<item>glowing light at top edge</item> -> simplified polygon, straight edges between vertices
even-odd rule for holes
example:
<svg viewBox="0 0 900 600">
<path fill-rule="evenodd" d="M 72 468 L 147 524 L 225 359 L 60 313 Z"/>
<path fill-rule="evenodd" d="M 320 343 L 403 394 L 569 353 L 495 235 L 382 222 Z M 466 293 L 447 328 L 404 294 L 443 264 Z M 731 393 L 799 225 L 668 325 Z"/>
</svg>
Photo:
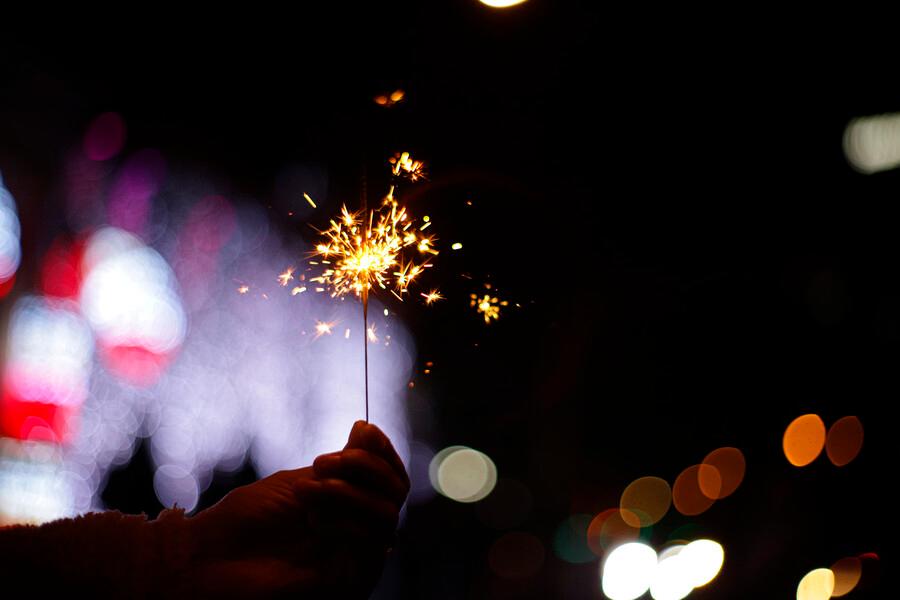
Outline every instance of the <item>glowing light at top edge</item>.
<svg viewBox="0 0 900 600">
<path fill-rule="evenodd" d="M 829 569 L 825 568 L 819 568 L 808 573 L 803 577 L 798 585 L 796 598 L 799 600 L 829 600 L 834 590 L 834 585 L 835 581 L 833 572 Z"/>
<path fill-rule="evenodd" d="M 783 438 L 783 449 L 786 457 L 791 464 L 798 467 L 802 467 L 812 463 L 824 449 L 826 438 L 825 424 L 817 414 L 808 414 L 798 417 L 787 426 Z"/>
<path fill-rule="evenodd" d="M 657 554 L 650 546 L 637 542 L 623 544 L 610 552 L 602 567 L 602 589 L 604 594 L 612 600 L 635 600 L 645 593 L 650 587 L 656 574 L 657 564 Z"/>
<path fill-rule="evenodd" d="M 527 0 L 478 0 L 483 4 L 484 4 L 493 8 L 505 8 L 510 7 L 524 3 Z"/>
</svg>

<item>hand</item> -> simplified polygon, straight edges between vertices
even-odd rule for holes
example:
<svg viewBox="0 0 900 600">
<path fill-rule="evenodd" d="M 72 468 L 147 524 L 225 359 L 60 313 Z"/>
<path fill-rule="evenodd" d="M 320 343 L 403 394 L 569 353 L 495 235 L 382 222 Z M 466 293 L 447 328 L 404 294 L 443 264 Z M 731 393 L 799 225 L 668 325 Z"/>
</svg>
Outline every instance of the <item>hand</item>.
<svg viewBox="0 0 900 600">
<path fill-rule="evenodd" d="M 189 585 L 192 594 L 225 597 L 275 597 L 283 595 L 299 595 L 304 598 L 366 598 L 376 584 L 392 541 L 400 510 L 409 490 L 409 481 L 402 463 L 387 437 L 374 425 L 359 421 L 354 426 L 344 450 L 318 457 L 312 467 L 280 472 L 230 493 L 217 504 L 189 520 L 195 547 Z"/>
<path fill-rule="evenodd" d="M 378 581 L 386 555 L 392 546 L 400 510 L 409 492 L 410 483 L 403 464 L 387 437 L 374 425 L 359 420 L 354 426 L 347 444 L 342 451 L 319 456 L 313 464 L 315 478 L 298 479 L 294 487 L 299 496 L 309 502 L 309 525 L 331 555 L 329 581 L 342 582 L 343 597 L 367 597 Z"/>
</svg>

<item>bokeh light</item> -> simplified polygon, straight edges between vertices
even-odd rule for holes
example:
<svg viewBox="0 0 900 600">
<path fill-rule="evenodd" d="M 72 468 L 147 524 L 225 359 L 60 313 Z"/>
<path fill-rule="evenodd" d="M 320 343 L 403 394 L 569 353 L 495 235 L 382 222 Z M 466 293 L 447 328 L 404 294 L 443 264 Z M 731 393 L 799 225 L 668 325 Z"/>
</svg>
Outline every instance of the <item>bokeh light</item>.
<svg viewBox="0 0 900 600">
<path fill-rule="evenodd" d="M 614 547 L 637 539 L 641 533 L 641 528 L 630 524 L 640 522 L 636 514 L 630 514 L 627 522 L 623 515 L 624 511 L 617 509 L 608 509 L 599 513 L 592 519 L 587 531 L 587 541 L 590 548 L 597 556 L 601 556 Z"/>
<path fill-rule="evenodd" d="M 151 215 L 152 199 L 159 191 L 164 183 L 166 171 L 166 161 L 157 150 L 147 149 L 138 152 L 128 158 L 123 165 L 111 187 L 107 204 L 107 218 L 110 225 L 141 236 L 146 236 Z"/>
<path fill-rule="evenodd" d="M 85 255 L 86 269 L 80 299 L 82 309 L 99 338 L 103 358 L 110 369 L 132 383 L 145 386 L 156 382 L 172 355 L 182 343 L 187 329 L 187 319 L 178 293 L 174 274 L 163 257 L 127 232 L 111 227 L 97 232 L 88 243 Z"/>
<path fill-rule="evenodd" d="M 71 495 L 63 469 L 60 449 L 58 445 L 28 441 L 19 441 L 0 437 L 0 527 L 13 524 L 39 524 L 68 516 L 72 511 Z"/>
<path fill-rule="evenodd" d="M 862 574 L 862 564 L 859 558 L 853 557 L 846 557 L 834 563 L 831 568 L 834 578 L 834 585 L 832 593 L 832 597 L 840 597 L 849 593 L 855 589 L 861 578 Z"/>
<path fill-rule="evenodd" d="M 719 500 L 727 497 L 734 493 L 743 481 L 746 469 L 746 462 L 743 454 L 739 449 L 731 447 L 722 447 L 711 452 L 704 458 L 698 473 L 698 484 L 703 494 L 712 499 Z"/>
<path fill-rule="evenodd" d="M 710 465 L 693 465 L 682 471 L 676 479 L 672 489 L 672 501 L 677 511 L 686 516 L 693 516 L 701 514 L 710 508 L 715 502 L 714 498 L 719 495 L 721 488 L 721 479 L 716 468 Z M 701 470 L 703 473 L 704 481 L 709 493 L 705 493 L 701 488 L 700 481 Z"/>
<path fill-rule="evenodd" d="M 85 154 L 92 161 L 104 161 L 114 157 L 121 151 L 124 145 L 126 133 L 125 121 L 118 113 L 108 112 L 98 115 L 89 125 L 84 135 L 83 146 Z"/>
<path fill-rule="evenodd" d="M 465 503 L 477 502 L 492 492 L 497 480 L 497 470 L 492 460 L 486 455 L 474 449 L 462 446 L 451 446 L 437 453 L 431 463 L 429 473 L 432 484 L 437 491 L 448 498 Z"/>
<path fill-rule="evenodd" d="M 564 520 L 556 529 L 553 545 L 554 553 L 561 559 L 569 563 L 577 564 L 589 562 L 595 560 L 596 556 L 588 545 L 588 539 L 587 532 L 593 517 L 586 514 L 575 514 Z"/>
<path fill-rule="evenodd" d="M 18 269 L 21 259 L 21 247 L 20 242 L 21 230 L 14 199 L 8 190 L 4 187 L 2 174 L 0 174 L 0 297 L 3 297 L 8 290 L 3 284 L 12 279 Z"/>
<path fill-rule="evenodd" d="M 663 518 L 670 508 L 672 499 L 671 489 L 666 481 L 658 477 L 648 476 L 635 480 L 626 487 L 620 498 L 620 508 L 622 512 L 622 518 L 630 525 L 634 527 L 646 527 L 654 524 Z"/>
<path fill-rule="evenodd" d="M 72 302 L 55 301 L 33 296 L 24 296 L 14 304 L 8 335 L 2 394 L 0 401 L 0 434 L 23 440 L 38 440 L 56 442 L 67 441 L 72 434 L 79 408 L 87 397 L 93 347 L 91 332 Z"/>
<path fill-rule="evenodd" d="M 657 553 L 649 546 L 639 542 L 633 542 L 624 544 L 614 549 L 607 557 L 602 569 L 602 589 L 604 594 L 612 600 L 635 600 L 645 593 L 650 587 L 656 575 L 657 563 Z"/>
<path fill-rule="evenodd" d="M 864 434 L 863 425 L 857 416 L 845 416 L 835 422 L 828 430 L 826 441 L 826 453 L 829 459 L 834 465 L 839 467 L 844 466 L 853 461 L 862 449 Z"/>
<path fill-rule="evenodd" d="M 680 600 L 690 594 L 693 588 L 690 569 L 685 568 L 681 548 L 676 546 L 669 549 L 664 556 L 661 552 L 653 581 L 650 587 L 650 594 L 654 600 Z"/>
<path fill-rule="evenodd" d="M 807 414 L 798 417 L 788 425 L 783 437 L 783 449 L 786 457 L 791 464 L 798 467 L 806 466 L 814 461 L 822 451 L 825 445 L 826 435 L 825 425 L 820 417 L 815 414 Z"/>
<path fill-rule="evenodd" d="M 863 117 L 855 119 L 848 124 L 844 132 L 843 145 L 845 155 L 850 164 L 860 172 L 868 174 L 895 168 L 900 165 L 900 114 L 887 114 Z"/>
<path fill-rule="evenodd" d="M 688 544 L 679 555 L 682 561 L 682 565 L 689 578 L 691 585 L 695 588 L 706 585 L 716 578 L 724 563 L 724 548 L 716 541 L 705 539 L 699 539 Z"/>
<path fill-rule="evenodd" d="M 533 576 L 539 572 L 545 562 L 545 552 L 543 544 L 535 535 L 524 532 L 509 532 L 498 539 L 492 544 L 488 554 L 488 563 L 492 571 L 501 577 L 509 579 L 519 579 Z"/>
<path fill-rule="evenodd" d="M 803 577 L 798 585 L 797 592 L 797 600 L 828 600 L 833 593 L 835 580 L 834 575 L 830 569 L 824 568 L 820 568 L 809 572 Z"/>
<path fill-rule="evenodd" d="M 177 465 L 167 465 L 159 466 L 154 475 L 153 484 L 157 496 L 163 505 L 170 508 L 176 506 L 190 512 L 196 507 L 199 497 L 199 487 L 196 479 L 191 472 Z"/>
</svg>

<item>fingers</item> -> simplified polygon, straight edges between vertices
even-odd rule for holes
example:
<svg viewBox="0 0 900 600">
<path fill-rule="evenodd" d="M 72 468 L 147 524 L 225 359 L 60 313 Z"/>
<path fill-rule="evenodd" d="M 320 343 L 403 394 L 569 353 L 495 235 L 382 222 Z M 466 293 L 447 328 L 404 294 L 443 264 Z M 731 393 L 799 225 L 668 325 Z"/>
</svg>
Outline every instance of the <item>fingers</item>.
<svg viewBox="0 0 900 600">
<path fill-rule="evenodd" d="M 357 421 L 352 429 L 345 449 L 354 448 L 367 450 L 380 456 L 406 477 L 405 468 L 399 456 L 387 436 L 375 425 L 362 421 Z"/>
<path fill-rule="evenodd" d="M 399 472 L 383 458 L 370 452 L 354 448 L 350 448 L 341 452 L 328 454 L 320 456 L 316 459 L 313 466 L 316 477 L 320 479 L 343 479 L 351 483 L 355 483 L 381 493 L 394 502 L 398 508 L 404 503 L 409 490 L 409 483 L 405 471 Z"/>
<path fill-rule="evenodd" d="M 340 479 L 298 481 L 296 485 L 296 493 L 305 499 L 309 506 L 310 526 L 319 533 L 334 531 L 383 541 L 386 536 L 394 531 L 397 525 L 399 514 L 399 507 L 392 501 L 378 494 Z"/>
<path fill-rule="evenodd" d="M 298 481 L 296 485 L 296 493 L 309 499 L 312 505 L 317 507 L 328 506 L 350 511 L 361 519 L 372 518 L 387 522 L 395 522 L 399 513 L 399 507 L 389 500 L 380 495 L 354 485 L 340 479 L 326 479 L 319 481 Z"/>
</svg>

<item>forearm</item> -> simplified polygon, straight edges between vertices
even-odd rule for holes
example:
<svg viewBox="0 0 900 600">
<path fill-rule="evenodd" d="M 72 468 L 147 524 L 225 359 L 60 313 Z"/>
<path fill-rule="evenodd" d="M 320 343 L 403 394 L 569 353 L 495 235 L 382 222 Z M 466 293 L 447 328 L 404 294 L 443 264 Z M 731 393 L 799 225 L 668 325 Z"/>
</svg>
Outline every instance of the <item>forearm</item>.
<svg viewBox="0 0 900 600">
<path fill-rule="evenodd" d="M 26 589 L 31 587 L 42 595 L 58 592 L 84 591 L 97 593 L 105 597 L 141 598 L 174 593 L 182 580 L 181 573 L 192 550 L 183 515 L 179 512 L 167 511 L 156 521 L 148 521 L 145 516 L 126 515 L 117 512 L 93 513 L 72 519 L 65 519 L 39 526 L 17 526 L 0 530 L 0 582 L 9 582 Z"/>
</svg>

